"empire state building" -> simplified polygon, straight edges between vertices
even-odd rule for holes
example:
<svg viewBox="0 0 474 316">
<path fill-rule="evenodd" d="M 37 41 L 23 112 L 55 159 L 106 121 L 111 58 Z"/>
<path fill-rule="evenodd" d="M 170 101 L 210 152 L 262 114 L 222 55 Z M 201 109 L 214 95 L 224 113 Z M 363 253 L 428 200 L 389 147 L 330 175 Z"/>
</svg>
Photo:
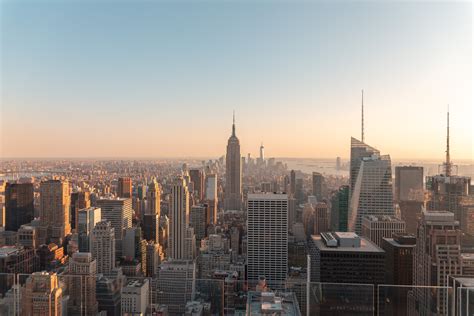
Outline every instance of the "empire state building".
<svg viewBox="0 0 474 316">
<path fill-rule="evenodd" d="M 235 131 L 235 117 L 234 115 L 232 129 L 232 134 L 228 140 L 226 158 L 226 172 L 225 195 L 224 205 L 226 210 L 240 210 L 242 205 L 242 170 L 241 163 L 240 144 L 239 140 L 236 136 Z"/>
</svg>

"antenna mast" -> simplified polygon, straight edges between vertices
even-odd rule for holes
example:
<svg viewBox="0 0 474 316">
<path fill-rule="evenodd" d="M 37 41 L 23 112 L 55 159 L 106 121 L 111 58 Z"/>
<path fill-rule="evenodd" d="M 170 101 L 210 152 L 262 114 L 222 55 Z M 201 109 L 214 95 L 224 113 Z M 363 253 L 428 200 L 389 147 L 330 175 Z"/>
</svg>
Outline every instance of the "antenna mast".
<svg viewBox="0 0 474 316">
<path fill-rule="evenodd" d="M 362 88 L 362 99 L 361 116 L 361 141 L 364 142 L 365 142 L 364 139 L 364 91 Z"/>
</svg>

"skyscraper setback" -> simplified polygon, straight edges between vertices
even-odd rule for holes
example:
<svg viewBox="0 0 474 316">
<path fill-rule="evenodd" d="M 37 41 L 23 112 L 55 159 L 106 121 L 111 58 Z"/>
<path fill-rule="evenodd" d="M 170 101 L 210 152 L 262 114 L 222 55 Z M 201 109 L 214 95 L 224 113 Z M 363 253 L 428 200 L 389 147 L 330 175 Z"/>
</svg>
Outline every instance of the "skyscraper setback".
<svg viewBox="0 0 474 316">
<path fill-rule="evenodd" d="M 232 134 L 228 141 L 227 147 L 226 158 L 226 171 L 225 194 L 225 200 L 224 202 L 226 210 L 240 210 L 242 206 L 242 172 L 240 148 L 240 144 L 239 140 L 236 135 L 235 130 L 235 115 L 234 117 L 232 128 Z"/>
</svg>

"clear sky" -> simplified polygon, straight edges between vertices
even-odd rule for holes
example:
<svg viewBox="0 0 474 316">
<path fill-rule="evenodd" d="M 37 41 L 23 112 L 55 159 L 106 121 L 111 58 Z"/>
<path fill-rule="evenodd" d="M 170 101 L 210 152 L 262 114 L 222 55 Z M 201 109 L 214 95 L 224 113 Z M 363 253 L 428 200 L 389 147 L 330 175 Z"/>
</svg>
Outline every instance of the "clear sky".
<svg viewBox="0 0 474 316">
<path fill-rule="evenodd" d="M 1 5 L 1 156 L 9 157 L 210 157 L 223 155 L 231 131 L 232 109 L 236 111 L 237 131 L 243 155 L 249 152 L 255 156 L 262 141 L 268 157 L 349 157 L 350 136 L 360 137 L 360 90 L 365 90 L 365 110 L 366 142 L 395 158 L 421 158 L 444 159 L 446 108 L 450 103 L 451 116 L 452 156 L 454 161 L 473 158 L 472 55 L 472 2 L 375 2 L 212 1 L 42 1 L 2 0 Z"/>
</svg>

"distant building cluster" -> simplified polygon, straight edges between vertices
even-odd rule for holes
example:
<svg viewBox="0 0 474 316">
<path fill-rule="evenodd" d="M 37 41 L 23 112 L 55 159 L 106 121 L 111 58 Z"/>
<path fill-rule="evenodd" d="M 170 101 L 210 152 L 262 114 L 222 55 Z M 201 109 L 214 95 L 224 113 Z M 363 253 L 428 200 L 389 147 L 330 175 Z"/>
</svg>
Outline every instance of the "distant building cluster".
<svg viewBox="0 0 474 316">
<path fill-rule="evenodd" d="M 272 158 L 266 158 L 263 143 L 256 158 L 242 155 L 234 118 L 225 156 L 209 161 L 186 160 L 184 164 L 175 161 L 117 160 L 80 161 L 73 160 L 5 162 L 0 189 L 0 315 L 193 315 L 449 315 L 453 311 L 461 312 L 474 304 L 460 289 L 474 285 L 474 190 L 469 177 L 455 174 L 449 154 L 449 139 L 446 159 L 439 174 L 425 177 L 423 166 L 393 166 L 391 158 L 361 140 L 351 137 L 350 158 L 346 166 L 339 157 L 333 162 L 334 170 L 348 169 L 348 176 L 328 173 L 322 167 L 309 173 Z"/>
</svg>

